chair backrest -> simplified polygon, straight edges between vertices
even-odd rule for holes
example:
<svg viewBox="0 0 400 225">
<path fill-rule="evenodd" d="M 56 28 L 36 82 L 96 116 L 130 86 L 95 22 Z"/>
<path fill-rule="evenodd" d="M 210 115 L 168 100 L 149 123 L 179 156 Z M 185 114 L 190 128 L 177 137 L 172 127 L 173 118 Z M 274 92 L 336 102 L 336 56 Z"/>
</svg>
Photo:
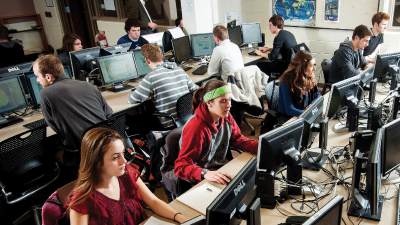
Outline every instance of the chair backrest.
<svg viewBox="0 0 400 225">
<path fill-rule="evenodd" d="M 270 110 L 274 110 L 276 111 L 278 110 L 279 94 L 279 86 L 277 81 L 274 80 L 267 83 L 265 90 L 266 90 L 266 98 L 268 102 L 268 106 Z"/>
<path fill-rule="evenodd" d="M 21 176 L 26 172 L 32 169 L 38 165 L 34 162 L 38 159 L 42 158 L 44 153 L 43 142 L 46 137 L 46 127 L 39 127 L 14 136 L 5 140 L 0 143 L 0 178 L 3 182 L 9 179 L 14 180 L 19 178 L 14 176 Z"/>
<path fill-rule="evenodd" d="M 329 83 L 330 70 L 332 62 L 332 60 L 330 59 L 324 59 L 321 63 L 321 67 L 323 72 L 325 83 Z"/>
<path fill-rule="evenodd" d="M 190 92 L 178 98 L 176 105 L 177 115 L 178 120 L 179 120 L 184 123 L 191 117 L 193 113 L 192 110 L 192 104 L 193 92 Z"/>
<path fill-rule="evenodd" d="M 304 51 L 311 52 L 308 46 L 304 43 L 299 43 L 301 44 L 298 44 L 291 49 L 292 53 L 291 54 L 291 59 L 293 59 L 296 53 L 298 53 L 300 51 Z"/>
</svg>

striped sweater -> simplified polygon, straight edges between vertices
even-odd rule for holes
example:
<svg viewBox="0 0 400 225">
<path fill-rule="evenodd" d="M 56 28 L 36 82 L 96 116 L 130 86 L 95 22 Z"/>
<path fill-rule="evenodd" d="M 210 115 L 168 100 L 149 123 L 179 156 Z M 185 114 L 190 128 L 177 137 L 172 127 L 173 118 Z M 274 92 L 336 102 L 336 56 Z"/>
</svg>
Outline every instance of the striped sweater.
<svg viewBox="0 0 400 225">
<path fill-rule="evenodd" d="M 143 102 L 151 97 L 155 107 L 158 112 L 168 114 L 175 118 L 177 117 L 176 104 L 178 98 L 187 93 L 195 90 L 197 87 L 183 70 L 174 63 L 164 62 L 158 66 L 144 77 L 135 91 L 131 92 L 129 99 L 130 104 Z M 167 120 L 163 120 L 160 122 L 164 125 L 168 125 L 171 121 Z"/>
</svg>

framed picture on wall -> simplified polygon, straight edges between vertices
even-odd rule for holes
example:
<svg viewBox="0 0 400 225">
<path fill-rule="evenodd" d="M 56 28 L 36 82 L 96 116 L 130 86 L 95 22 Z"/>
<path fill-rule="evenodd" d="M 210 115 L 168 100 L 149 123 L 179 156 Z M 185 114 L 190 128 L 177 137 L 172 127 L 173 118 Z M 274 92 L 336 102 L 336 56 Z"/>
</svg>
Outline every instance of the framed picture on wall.
<svg viewBox="0 0 400 225">
<path fill-rule="evenodd" d="M 339 20 L 339 0 L 325 0 L 325 4 L 324 19 L 325 21 L 338 22 Z"/>
</svg>

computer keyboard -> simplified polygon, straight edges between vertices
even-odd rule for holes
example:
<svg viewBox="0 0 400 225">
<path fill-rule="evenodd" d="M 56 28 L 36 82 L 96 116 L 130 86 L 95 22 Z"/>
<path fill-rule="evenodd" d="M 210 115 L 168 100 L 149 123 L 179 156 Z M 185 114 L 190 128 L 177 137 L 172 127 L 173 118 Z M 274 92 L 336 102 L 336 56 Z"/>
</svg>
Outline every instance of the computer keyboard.
<svg viewBox="0 0 400 225">
<path fill-rule="evenodd" d="M 12 116 L 4 117 L 0 116 L 0 128 L 6 127 L 23 121 L 24 120 L 20 117 L 16 116 Z"/>
<path fill-rule="evenodd" d="M 194 75 L 202 75 L 206 73 L 208 68 L 208 65 L 202 65 L 198 67 L 191 73 Z"/>
<path fill-rule="evenodd" d="M 248 51 L 248 55 L 253 56 L 257 56 L 257 53 L 254 51 L 256 50 L 249 52 Z"/>
<path fill-rule="evenodd" d="M 47 124 L 45 120 L 43 119 L 39 119 L 41 120 L 34 121 L 30 123 L 24 124 L 23 126 L 29 129 L 34 129 L 40 127 L 47 126 Z"/>
<path fill-rule="evenodd" d="M 399 184 L 398 188 L 397 197 L 397 208 L 396 213 L 397 211 L 396 216 L 396 225 L 400 225 L 400 188 L 399 190 L 400 186 Z"/>
</svg>

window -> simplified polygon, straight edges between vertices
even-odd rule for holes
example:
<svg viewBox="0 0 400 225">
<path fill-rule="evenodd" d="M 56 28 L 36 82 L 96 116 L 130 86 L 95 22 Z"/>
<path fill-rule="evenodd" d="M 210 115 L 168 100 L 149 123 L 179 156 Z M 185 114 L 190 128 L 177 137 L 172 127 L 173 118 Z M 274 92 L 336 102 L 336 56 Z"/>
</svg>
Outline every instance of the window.
<svg viewBox="0 0 400 225">
<path fill-rule="evenodd" d="M 391 26 L 395 28 L 400 28 L 400 0 L 394 0 L 393 3 L 391 19 Z"/>
</svg>

